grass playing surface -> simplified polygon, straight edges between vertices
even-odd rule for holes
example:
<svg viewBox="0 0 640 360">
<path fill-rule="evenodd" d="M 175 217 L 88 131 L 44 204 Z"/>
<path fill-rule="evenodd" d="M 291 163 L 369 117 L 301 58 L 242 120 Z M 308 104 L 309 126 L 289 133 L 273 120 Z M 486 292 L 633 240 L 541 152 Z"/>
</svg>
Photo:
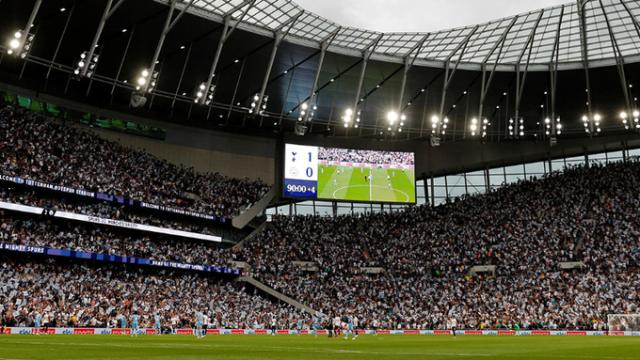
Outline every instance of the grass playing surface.
<svg viewBox="0 0 640 360">
<path fill-rule="evenodd" d="M 372 202 L 415 203 L 415 176 L 413 170 L 409 170 L 370 168 L 359 168 L 330 165 L 320 165 L 318 177 L 318 199 Z"/>
<path fill-rule="evenodd" d="M 0 336 L 0 360 L 42 359 L 50 360 L 63 359 L 256 359 L 267 360 L 348 359 L 352 360 L 393 359 L 542 359 L 619 359 L 623 360 L 640 359 L 640 337 L 463 337 L 395 336 L 363 336 L 354 341 L 333 338 L 306 336 L 209 336 L 204 339 L 196 339 L 191 336 L 142 336 L 135 338 L 127 336 L 46 335 L 38 336 Z"/>
</svg>

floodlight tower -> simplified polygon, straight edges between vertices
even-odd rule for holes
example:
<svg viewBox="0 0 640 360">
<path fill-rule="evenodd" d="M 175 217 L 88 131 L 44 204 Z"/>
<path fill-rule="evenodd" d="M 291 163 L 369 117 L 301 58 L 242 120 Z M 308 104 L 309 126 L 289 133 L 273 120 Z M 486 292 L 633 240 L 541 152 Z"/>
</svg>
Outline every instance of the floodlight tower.
<svg viewBox="0 0 640 360">
<path fill-rule="evenodd" d="M 100 39 L 107 21 L 111 18 L 111 17 L 126 0 L 118 0 L 114 5 L 114 0 L 107 0 L 107 3 L 104 9 L 95 34 L 91 44 L 88 50 L 81 53 L 80 58 L 74 71 L 74 76 L 79 78 L 86 77 L 91 77 L 95 71 L 99 58 L 95 53 Z"/>
<path fill-rule="evenodd" d="M 31 50 L 35 36 L 31 31 L 34 25 L 34 22 L 42 3 L 42 0 L 36 0 L 24 29 L 15 30 L 8 41 L 6 54 L 11 55 L 15 55 L 24 60 L 29 54 Z"/>
<path fill-rule="evenodd" d="M 351 126 L 355 127 L 359 127 L 361 111 L 360 109 L 360 105 L 364 100 L 361 96 L 368 63 L 375 49 L 383 35 L 381 34 L 374 39 L 373 39 L 363 51 L 362 54 L 362 65 L 355 96 L 352 106 L 346 109 L 342 118 L 345 127 L 347 128 Z"/>
<path fill-rule="evenodd" d="M 194 102 L 198 104 L 207 105 L 212 103 L 215 90 L 215 86 L 214 82 L 219 62 L 225 45 L 237 27 L 242 21 L 257 0 L 244 0 L 226 12 L 223 16 L 223 28 L 209 72 L 206 80 L 199 85 Z M 234 14 L 242 9 L 242 13 L 238 18 L 234 18 Z M 199 96 L 197 95 L 203 93 Z"/>
</svg>

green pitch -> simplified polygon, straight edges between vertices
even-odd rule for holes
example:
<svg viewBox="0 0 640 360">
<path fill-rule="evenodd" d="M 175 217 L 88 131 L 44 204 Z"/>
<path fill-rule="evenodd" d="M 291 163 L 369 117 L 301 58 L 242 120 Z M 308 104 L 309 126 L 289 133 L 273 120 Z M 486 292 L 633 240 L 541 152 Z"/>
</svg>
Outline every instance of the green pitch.
<svg viewBox="0 0 640 360">
<path fill-rule="evenodd" d="M 361 168 L 330 165 L 320 165 L 318 177 L 318 199 L 372 202 L 415 203 L 415 175 L 413 170 L 370 168 Z"/>
<path fill-rule="evenodd" d="M 640 338 L 626 337 L 484 337 L 374 336 L 362 336 L 355 341 L 332 338 L 307 336 L 209 336 L 202 340 L 189 336 L 142 336 L 135 338 L 127 336 L 76 335 L 40 336 L 0 335 L 0 359 L 7 360 L 41 359 L 46 360 L 69 359 L 156 359 L 169 360 L 192 359 L 221 359 L 230 360 L 249 359 L 272 360 L 343 359 L 353 360 L 398 359 L 504 359 L 561 359 L 565 360 L 580 359 L 615 359 L 628 360 L 640 358 Z"/>
</svg>

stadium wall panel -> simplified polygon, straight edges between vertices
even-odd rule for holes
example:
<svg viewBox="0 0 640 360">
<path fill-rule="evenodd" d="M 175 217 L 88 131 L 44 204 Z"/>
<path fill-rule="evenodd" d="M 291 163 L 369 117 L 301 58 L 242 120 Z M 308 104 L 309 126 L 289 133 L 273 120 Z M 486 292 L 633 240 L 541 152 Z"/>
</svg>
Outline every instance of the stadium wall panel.
<svg viewBox="0 0 640 360">
<path fill-rule="evenodd" d="M 220 134 L 201 130 L 195 131 L 185 126 L 168 131 L 166 142 L 103 130 L 92 129 L 96 134 L 105 139 L 118 142 L 126 146 L 141 149 L 167 161 L 177 164 L 182 164 L 203 172 L 219 172 L 227 176 L 239 178 L 261 179 L 269 184 L 274 184 L 274 156 L 275 142 L 269 139 L 257 138 L 244 139 L 244 137 L 233 134 Z M 248 153 L 242 147 L 247 147 L 253 150 L 262 148 L 262 154 Z"/>
</svg>

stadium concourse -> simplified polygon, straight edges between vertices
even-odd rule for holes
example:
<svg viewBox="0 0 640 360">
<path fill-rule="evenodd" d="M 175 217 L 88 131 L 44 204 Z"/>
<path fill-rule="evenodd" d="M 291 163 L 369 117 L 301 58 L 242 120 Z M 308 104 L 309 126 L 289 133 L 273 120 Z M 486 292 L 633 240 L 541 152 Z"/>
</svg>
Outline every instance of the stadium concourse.
<svg viewBox="0 0 640 360">
<path fill-rule="evenodd" d="M 195 327 L 198 312 L 203 314 L 208 328 L 310 330 L 330 327 L 336 318 L 357 322 L 359 329 L 411 330 L 464 329 L 606 331 L 609 314 L 637 314 L 640 297 L 640 219 L 636 210 L 640 204 L 640 162 L 631 160 L 602 166 L 577 166 L 539 178 L 532 178 L 483 195 L 462 198 L 439 207 L 415 206 L 400 212 L 338 217 L 300 216 L 278 216 L 244 245 L 228 248 L 208 242 L 55 218 L 55 212 L 64 210 L 139 223 L 154 223 L 154 213 L 40 190 L 6 181 L 2 188 L 3 211 L 0 238 L 3 248 L 0 282 L 0 309 L 3 326 L 24 328 L 36 326 L 113 328 L 130 325 L 134 315 L 140 316 L 141 327 L 151 326 L 157 314 L 165 331 Z M 195 191 L 192 183 L 164 172 L 152 179 L 143 172 L 132 171 L 105 181 L 99 172 L 111 173 L 128 163 L 170 167 L 153 156 L 129 150 L 88 133 L 9 106 L 1 111 L 3 175 L 38 179 L 57 184 L 134 196 L 175 205 L 180 191 Z M 149 259 L 161 263 L 203 264 L 227 268 L 246 263 L 242 276 L 251 276 L 318 312 L 310 314 L 286 304 L 247 283 L 234 281 L 235 276 L 190 270 L 100 263 L 90 260 L 46 256 L 51 248 L 93 254 L 89 259 L 100 259 L 95 254 Z M 233 187 L 246 183 L 256 190 L 248 193 L 218 192 L 215 187 L 200 192 L 209 199 L 217 199 L 223 205 L 184 202 L 183 206 L 233 213 L 227 206 L 254 203 L 265 185 L 169 167 L 171 171 L 189 171 L 193 179 L 217 178 Z M 182 217 L 167 225 L 189 230 L 216 233 L 217 226 L 204 226 L 195 218 Z M 40 209 L 41 214 L 22 213 L 5 204 L 19 204 Z M 104 169 L 82 165 L 86 159 L 99 159 Z M 469 271 L 480 265 L 493 269 L 488 273 Z M 66 140 L 51 143 L 38 140 L 62 137 Z M 151 196 L 139 184 L 153 184 Z M 561 264 L 575 264 L 565 270 Z"/>
</svg>

